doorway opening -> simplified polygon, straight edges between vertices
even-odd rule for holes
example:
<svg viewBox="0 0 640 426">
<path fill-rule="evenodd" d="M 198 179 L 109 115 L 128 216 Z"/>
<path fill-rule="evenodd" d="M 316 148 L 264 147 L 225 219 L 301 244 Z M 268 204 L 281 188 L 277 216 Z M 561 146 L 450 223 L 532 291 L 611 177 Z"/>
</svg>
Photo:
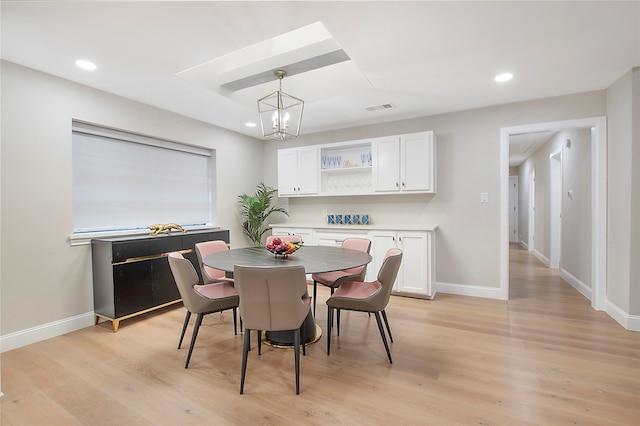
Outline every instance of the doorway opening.
<svg viewBox="0 0 640 426">
<path fill-rule="evenodd" d="M 592 230 L 591 251 L 591 275 L 592 281 L 591 306 L 597 310 L 603 310 L 606 297 L 606 241 L 607 237 L 606 220 L 606 117 L 595 117 L 591 118 L 501 128 L 500 195 L 500 222 L 501 230 L 500 253 L 500 286 L 501 298 L 509 300 L 509 156 L 509 136 L 517 134 L 550 130 L 562 130 L 582 128 L 591 128 L 591 226 Z"/>
</svg>

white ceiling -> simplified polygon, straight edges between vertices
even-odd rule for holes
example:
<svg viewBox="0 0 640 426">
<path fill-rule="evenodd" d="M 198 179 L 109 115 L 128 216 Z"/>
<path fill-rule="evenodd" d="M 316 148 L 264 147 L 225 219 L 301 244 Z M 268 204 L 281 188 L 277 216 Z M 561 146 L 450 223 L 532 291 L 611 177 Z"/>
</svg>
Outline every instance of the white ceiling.
<svg viewBox="0 0 640 426">
<path fill-rule="evenodd" d="M 393 2 L 370 1 L 340 2 L 187 2 L 173 1 L 149 2 L 51 1 L 1 1 L 1 58 L 22 65 L 251 136 L 260 137 L 259 126 L 253 129 L 244 126 L 247 121 L 258 122 L 256 100 L 278 89 L 276 80 L 233 92 L 219 86 L 229 78 L 229 69 L 198 66 L 234 57 L 236 52 L 318 21 L 352 60 L 284 78 L 282 90 L 306 101 L 301 134 L 430 115 L 527 100 L 604 89 L 632 68 L 640 65 L 640 2 L 572 2 Z M 97 63 L 97 71 L 82 71 L 73 64 L 79 57 Z M 515 74 L 513 81 L 497 84 L 492 77 L 505 70 Z M 184 78 L 185 70 L 207 70 L 200 82 Z M 368 112 L 367 106 L 391 103 L 396 107 Z"/>
<path fill-rule="evenodd" d="M 533 154 L 554 136 L 559 132 L 556 130 L 547 130 L 545 131 L 541 131 L 516 134 L 511 134 L 509 138 L 509 167 L 515 167 L 520 166 L 527 158 Z"/>
</svg>

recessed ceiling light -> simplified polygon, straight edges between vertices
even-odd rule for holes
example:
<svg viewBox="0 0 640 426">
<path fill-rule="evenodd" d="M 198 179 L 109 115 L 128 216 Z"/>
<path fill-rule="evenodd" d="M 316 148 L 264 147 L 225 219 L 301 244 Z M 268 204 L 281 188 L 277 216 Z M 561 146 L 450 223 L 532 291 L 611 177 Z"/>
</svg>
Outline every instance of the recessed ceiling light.
<svg viewBox="0 0 640 426">
<path fill-rule="evenodd" d="M 247 121 L 246 126 L 251 128 L 256 127 L 256 123 L 254 122 L 248 122 Z"/>
<path fill-rule="evenodd" d="M 98 68 L 97 67 L 93 62 L 86 60 L 77 60 L 76 63 L 76 65 L 80 68 L 87 70 L 95 70 Z"/>
<path fill-rule="evenodd" d="M 506 72 L 508 73 L 502 73 L 496 76 L 495 79 L 496 82 L 505 82 L 511 80 L 513 77 L 513 75 L 514 74 Z"/>
</svg>

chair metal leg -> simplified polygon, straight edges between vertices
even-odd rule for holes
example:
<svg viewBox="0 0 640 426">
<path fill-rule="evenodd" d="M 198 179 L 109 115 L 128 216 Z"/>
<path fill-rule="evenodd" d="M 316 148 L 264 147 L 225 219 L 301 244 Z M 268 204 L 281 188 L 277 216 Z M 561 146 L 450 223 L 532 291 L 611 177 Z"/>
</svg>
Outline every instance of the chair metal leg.
<svg viewBox="0 0 640 426">
<path fill-rule="evenodd" d="M 316 313 L 316 309 L 317 291 L 317 281 L 314 280 L 313 286 L 314 284 L 313 293 L 313 313 L 315 319 Z"/>
<path fill-rule="evenodd" d="M 300 355 L 299 351 L 300 341 L 300 329 L 296 329 L 294 332 L 294 350 L 295 370 L 296 390 L 296 394 L 299 395 L 299 385 L 300 379 L 299 381 L 300 369 Z"/>
<path fill-rule="evenodd" d="M 189 320 L 190 320 L 191 312 L 189 311 L 187 311 L 184 322 L 181 335 L 179 340 L 178 349 L 180 349 L 188 324 Z"/>
<path fill-rule="evenodd" d="M 337 328 L 337 336 L 340 336 L 340 326 L 341 310 L 339 309 L 337 309 L 337 318 L 336 322 Z"/>
<path fill-rule="evenodd" d="M 240 394 L 243 394 L 244 383 L 245 379 L 246 369 L 248 354 L 250 346 L 250 330 L 245 329 L 243 349 L 242 364 L 241 375 L 240 390 Z"/>
<path fill-rule="evenodd" d="M 306 356 L 306 329 L 304 322 L 303 323 L 299 329 L 301 331 L 301 335 L 303 351 L 303 356 Z"/>
<path fill-rule="evenodd" d="M 379 312 L 374 312 L 375 315 L 379 330 L 386 350 L 388 357 L 390 363 L 392 363 L 392 360 L 389 347 L 387 341 L 382 323 Z"/>
<path fill-rule="evenodd" d="M 185 368 L 188 368 L 188 366 L 192 352 L 193 351 L 198 332 L 203 319 L 204 315 L 203 313 L 199 313 L 197 316 L 196 320 L 192 337 L 190 346 L 185 365 Z"/>
<path fill-rule="evenodd" d="M 328 309 L 327 331 L 327 354 L 329 357 L 330 353 L 331 335 L 331 331 L 333 316 L 333 310 L 334 308 L 329 306 Z"/>
<path fill-rule="evenodd" d="M 233 308 L 233 315 L 234 331 L 234 335 L 237 335 L 237 308 Z"/>
<path fill-rule="evenodd" d="M 384 322 L 386 326 L 389 337 L 391 342 L 393 342 L 393 338 L 391 332 L 385 309 L 383 310 L 381 311 Z"/>
<path fill-rule="evenodd" d="M 258 342 L 257 340 L 258 351 L 258 355 L 261 355 L 261 350 L 262 336 L 262 332 L 261 330 L 257 330 L 257 336 Z"/>
</svg>

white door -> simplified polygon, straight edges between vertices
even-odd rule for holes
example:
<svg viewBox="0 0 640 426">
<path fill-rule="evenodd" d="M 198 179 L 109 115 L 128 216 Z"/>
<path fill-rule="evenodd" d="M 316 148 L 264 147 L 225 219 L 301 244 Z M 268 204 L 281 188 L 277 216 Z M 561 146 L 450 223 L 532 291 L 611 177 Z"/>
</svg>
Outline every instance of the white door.
<svg viewBox="0 0 640 426">
<path fill-rule="evenodd" d="M 529 214 L 528 229 L 529 233 L 528 238 L 528 251 L 534 251 L 535 236 L 534 238 L 535 226 L 534 228 L 535 220 L 535 168 L 530 173 L 529 199 Z"/>
<path fill-rule="evenodd" d="M 519 241 L 518 228 L 518 176 L 509 176 L 509 243 L 516 243 Z"/>
</svg>

